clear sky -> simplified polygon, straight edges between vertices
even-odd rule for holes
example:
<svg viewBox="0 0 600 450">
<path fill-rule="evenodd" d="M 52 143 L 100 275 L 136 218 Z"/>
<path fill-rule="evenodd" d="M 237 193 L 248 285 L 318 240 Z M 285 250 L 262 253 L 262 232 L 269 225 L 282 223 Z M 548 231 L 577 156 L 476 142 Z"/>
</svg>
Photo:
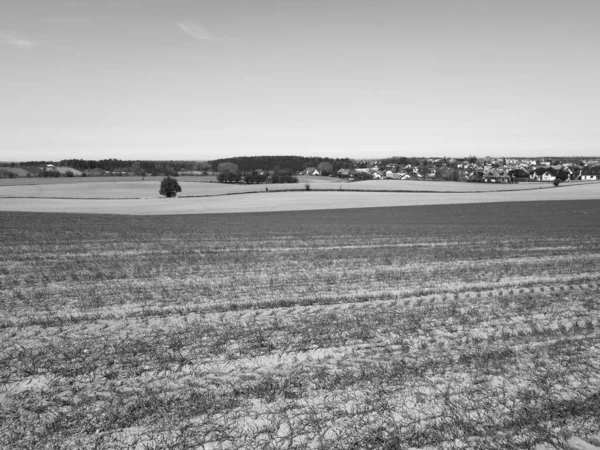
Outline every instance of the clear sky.
<svg viewBox="0 0 600 450">
<path fill-rule="evenodd" d="M 600 155 L 600 0 L 55 0 L 0 0 L 0 160 L 61 159 L 65 158 L 178 159 L 204 160 L 228 156 L 282 154 L 364 157 L 404 156 Z"/>
</svg>

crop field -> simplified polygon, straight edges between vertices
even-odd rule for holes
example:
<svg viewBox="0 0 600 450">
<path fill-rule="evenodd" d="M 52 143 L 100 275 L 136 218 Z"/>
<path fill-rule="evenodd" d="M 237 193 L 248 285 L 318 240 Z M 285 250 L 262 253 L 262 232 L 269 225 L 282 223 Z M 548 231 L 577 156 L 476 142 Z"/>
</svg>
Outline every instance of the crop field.
<svg viewBox="0 0 600 450">
<path fill-rule="evenodd" d="M 587 183 L 569 184 L 559 188 L 549 187 L 510 191 L 470 192 L 400 192 L 353 191 L 348 189 L 312 190 L 307 192 L 304 186 L 284 185 L 252 186 L 194 182 L 182 182 L 182 188 L 187 195 L 171 199 L 157 196 L 158 183 L 134 182 L 127 181 L 120 183 L 96 183 L 62 186 L 26 186 L 40 191 L 33 197 L 10 197 L 8 189 L 14 189 L 10 186 L 0 187 L 0 211 L 89 213 L 100 214 L 128 214 L 143 215 L 225 213 L 282 211 L 323 210 L 350 208 L 389 207 L 416 205 L 430 205 L 499 202 L 550 201 L 562 200 L 573 201 L 581 199 L 600 200 L 600 183 Z M 69 189 L 69 193 L 52 191 L 53 195 L 47 196 L 50 188 Z M 470 183 L 453 183 L 459 185 L 474 185 Z M 257 192 L 245 192 L 253 189 L 261 189 Z M 201 194 L 196 197 L 190 196 L 195 192 Z M 362 183 L 347 183 L 354 186 Z M 291 187 L 292 191 L 281 191 Z M 24 194 L 18 190 L 13 193 Z M 381 185 L 388 184 L 382 180 Z M 436 185 L 441 183 L 431 182 Z"/>
<path fill-rule="evenodd" d="M 230 184 L 211 181 L 210 177 L 180 177 L 179 182 L 182 188 L 181 197 L 209 196 L 272 191 L 305 191 L 307 183 L 311 190 L 337 190 L 356 191 L 464 193 L 535 190 L 552 188 L 552 183 L 531 183 L 509 184 L 428 181 L 375 180 L 355 182 L 341 181 L 335 178 L 304 176 L 295 184 Z M 101 178 L 77 178 L 78 182 L 58 182 L 54 179 L 18 180 L 12 184 L 15 179 L 1 180 L 6 182 L 0 184 L 0 198 L 42 198 L 109 199 L 157 198 L 161 177 L 155 177 L 143 181 L 137 177 L 133 180 L 128 177 L 106 177 L 110 181 L 105 181 Z M 572 182 L 567 185 L 584 185 L 592 183 Z M 45 180 L 53 181 L 46 184 Z"/>
<path fill-rule="evenodd" d="M 0 448 L 258 449 L 309 448 L 335 449 L 532 448 L 543 449 L 600 443 L 600 200 L 506 203 L 212 215 L 132 216 L 1 212 L 0 221 Z"/>
</svg>

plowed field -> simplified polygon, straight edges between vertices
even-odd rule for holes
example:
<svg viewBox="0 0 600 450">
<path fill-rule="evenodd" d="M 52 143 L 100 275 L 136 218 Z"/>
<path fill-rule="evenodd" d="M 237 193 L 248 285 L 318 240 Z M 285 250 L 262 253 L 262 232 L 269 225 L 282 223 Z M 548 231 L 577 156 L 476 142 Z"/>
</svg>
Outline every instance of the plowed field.
<svg viewBox="0 0 600 450">
<path fill-rule="evenodd" d="M 376 448 L 530 448 L 594 443 L 600 428 L 600 204 L 599 200 L 373 208 L 355 210 L 141 217 L 0 212 L 0 448 L 294 448 L 353 449 Z"/>
</svg>

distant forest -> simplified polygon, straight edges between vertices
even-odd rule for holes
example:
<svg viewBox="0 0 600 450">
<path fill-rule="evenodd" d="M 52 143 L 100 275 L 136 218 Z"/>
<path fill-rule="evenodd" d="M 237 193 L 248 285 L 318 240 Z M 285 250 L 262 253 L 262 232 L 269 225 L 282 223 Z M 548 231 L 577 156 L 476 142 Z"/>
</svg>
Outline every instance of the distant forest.
<svg viewBox="0 0 600 450">
<path fill-rule="evenodd" d="M 316 167 L 321 162 L 328 162 L 332 164 L 334 171 L 344 168 L 352 169 L 355 166 L 353 160 L 346 158 L 340 159 L 323 157 L 281 156 L 252 156 L 248 157 L 240 157 L 226 158 L 210 161 L 212 171 L 216 171 L 219 164 L 225 162 L 231 162 L 237 165 L 241 172 L 250 172 L 254 170 L 287 170 L 296 173 L 304 170 L 308 167 Z"/>
<path fill-rule="evenodd" d="M 145 161 L 110 159 L 97 160 L 69 159 L 58 161 L 29 161 L 20 163 L 21 166 L 44 166 L 48 164 L 59 166 L 64 166 L 83 171 L 99 168 L 108 171 L 126 171 L 131 169 L 134 163 L 138 163 L 140 168 L 147 174 L 159 174 L 182 171 L 209 171 L 216 172 L 219 164 L 225 162 L 230 162 L 236 164 L 241 172 L 250 172 L 254 170 L 277 170 L 299 172 L 309 167 L 315 167 L 321 162 L 328 162 L 332 164 L 335 171 L 344 168 L 352 169 L 354 165 L 353 159 L 345 158 L 331 158 L 292 156 L 251 156 L 249 157 L 240 157 L 224 158 L 205 162 L 195 161 Z"/>
<path fill-rule="evenodd" d="M 56 166 L 64 166 L 83 171 L 99 168 L 108 171 L 129 171 L 136 162 L 143 171 L 149 174 L 162 174 L 166 172 L 170 172 L 182 170 L 196 170 L 197 163 L 193 161 L 143 161 L 112 159 L 94 160 L 72 159 L 66 159 L 59 161 L 30 161 L 19 163 L 23 166 L 44 166 L 48 164 L 52 164 Z"/>
</svg>

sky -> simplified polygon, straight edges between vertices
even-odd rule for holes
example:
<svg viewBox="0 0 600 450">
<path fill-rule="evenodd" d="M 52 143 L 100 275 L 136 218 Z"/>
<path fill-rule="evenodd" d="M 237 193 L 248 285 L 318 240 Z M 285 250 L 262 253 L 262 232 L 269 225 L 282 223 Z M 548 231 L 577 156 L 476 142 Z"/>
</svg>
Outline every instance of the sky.
<svg viewBox="0 0 600 450">
<path fill-rule="evenodd" d="M 594 0 L 57 0 L 0 0 L 0 161 L 120 158 L 124 159 L 205 160 L 235 156 L 291 154 L 295 155 L 364 158 L 392 156 L 591 156 L 600 154 L 600 1 Z"/>
</svg>

